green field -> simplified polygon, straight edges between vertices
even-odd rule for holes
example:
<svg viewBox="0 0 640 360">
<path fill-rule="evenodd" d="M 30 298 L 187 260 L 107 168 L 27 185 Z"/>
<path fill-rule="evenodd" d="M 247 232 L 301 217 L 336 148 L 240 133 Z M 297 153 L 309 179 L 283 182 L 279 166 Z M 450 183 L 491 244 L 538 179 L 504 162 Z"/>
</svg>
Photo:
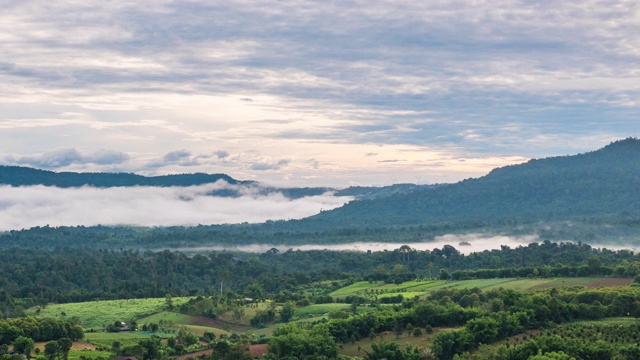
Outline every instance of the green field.
<svg viewBox="0 0 640 360">
<path fill-rule="evenodd" d="M 108 351 L 90 350 L 71 350 L 68 355 L 68 360 L 94 359 L 110 359 L 114 354 Z"/>
<path fill-rule="evenodd" d="M 345 296 L 359 294 L 363 294 L 367 290 L 380 286 L 384 286 L 384 282 L 374 282 L 360 281 L 339 289 L 330 293 L 329 295 L 335 297 Z"/>
<path fill-rule="evenodd" d="M 89 343 L 100 347 L 111 348 L 114 342 L 119 341 L 122 347 L 137 344 L 141 339 L 145 339 L 150 337 L 150 335 L 142 333 L 136 332 L 118 332 L 114 333 L 100 332 L 93 333 L 85 333 L 85 340 Z M 163 334 L 155 334 L 160 336 Z"/>
<path fill-rule="evenodd" d="M 395 296 L 401 294 L 406 298 L 425 295 L 432 291 L 442 289 L 460 289 L 476 287 L 485 290 L 500 288 L 519 290 L 528 290 L 555 287 L 570 286 L 620 286 L 627 280 L 629 284 L 631 279 L 585 277 L 583 278 L 500 278 L 449 281 L 441 280 L 421 280 L 411 281 L 400 284 L 385 284 L 381 282 L 374 282 L 360 281 L 334 291 L 330 295 L 336 298 L 343 298 L 350 295 L 367 296 L 376 296 L 380 298 Z"/>
<path fill-rule="evenodd" d="M 159 323 L 163 322 L 167 323 L 180 325 L 189 324 L 192 318 L 192 316 L 175 312 L 166 311 L 162 311 L 136 320 L 139 325 L 153 323 Z"/>
<path fill-rule="evenodd" d="M 297 308 L 295 312 L 295 316 L 299 318 L 305 318 L 318 316 L 322 316 L 330 312 L 335 311 L 349 310 L 351 304 L 331 303 L 328 304 L 316 304 L 303 307 Z"/>
<path fill-rule="evenodd" d="M 208 319 L 190 315 L 178 313 L 174 312 L 165 311 L 142 318 L 137 321 L 139 325 L 151 323 L 159 323 L 164 322 L 169 329 L 174 332 L 177 331 L 182 327 L 186 327 L 191 332 L 202 336 L 206 330 L 215 333 L 217 337 L 222 334 L 230 334 L 230 332 L 223 329 L 222 328 L 224 324 L 220 322 L 219 326 L 208 326 L 200 324 L 203 322 L 209 321 L 213 323 L 214 321 Z"/>
<path fill-rule="evenodd" d="M 165 298 L 150 298 L 146 299 L 109 300 L 101 301 L 96 301 L 80 303 L 56 304 L 47 305 L 44 309 L 36 308 L 32 308 L 27 311 L 28 314 L 36 314 L 39 309 L 39 316 L 61 319 L 68 319 L 77 318 L 78 322 L 86 329 L 103 329 L 106 324 L 111 324 L 116 321 L 129 322 L 134 321 L 145 316 L 155 313 L 166 307 Z M 174 305 L 179 305 L 188 301 L 188 297 L 173 298 Z"/>
</svg>

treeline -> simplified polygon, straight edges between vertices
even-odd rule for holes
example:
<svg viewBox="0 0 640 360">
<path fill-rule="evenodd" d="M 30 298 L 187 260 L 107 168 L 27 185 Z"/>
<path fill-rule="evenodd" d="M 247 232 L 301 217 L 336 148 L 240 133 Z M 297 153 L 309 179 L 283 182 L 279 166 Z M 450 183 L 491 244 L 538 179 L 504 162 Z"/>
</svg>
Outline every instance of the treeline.
<svg viewBox="0 0 640 360">
<path fill-rule="evenodd" d="M 58 320 L 51 318 L 29 317 L 23 318 L 13 318 L 0 320 L 0 345 L 7 345 L 12 344 L 18 337 L 26 337 L 31 339 L 36 342 L 40 342 L 68 338 L 72 340 L 78 340 L 83 338 L 84 334 L 81 327 L 64 320 Z"/>
<path fill-rule="evenodd" d="M 416 251 L 405 245 L 393 251 L 367 253 L 344 251 L 286 251 L 281 253 L 274 249 L 261 254 L 247 253 L 213 252 L 191 256 L 171 251 L 151 252 L 100 250 L 77 248 L 61 248 L 53 250 L 27 249 L 0 249 L 0 255 L 4 260 L 0 265 L 0 302 L 5 316 L 19 316 L 25 308 L 55 302 L 75 302 L 103 299 L 163 297 L 168 293 L 174 295 L 218 295 L 222 282 L 224 291 L 259 299 L 269 297 L 283 302 L 288 300 L 301 301 L 306 295 L 302 295 L 303 287 L 318 281 L 331 280 L 336 284 L 308 290 L 315 297 L 325 295 L 337 286 L 364 278 L 393 282 L 418 278 L 434 278 L 447 272 L 455 279 L 471 278 L 545 276 L 601 276 L 608 275 L 632 277 L 638 274 L 640 267 L 640 256 L 628 251 L 616 251 L 593 248 L 584 244 L 542 242 L 512 249 L 505 246 L 500 249 L 464 255 L 450 245 L 428 251 Z"/>
<path fill-rule="evenodd" d="M 190 227 L 161 227 L 157 228 L 92 226 L 62 226 L 58 227 L 42 226 L 0 233 L 0 248 L 29 248 L 52 249 L 59 247 L 90 247 L 96 249 L 124 249 L 157 251 L 166 248 L 199 249 L 209 247 L 232 247 L 241 245 L 268 244 L 275 246 L 295 246 L 309 244 L 337 244 L 386 242 L 391 243 L 420 243 L 433 241 L 438 236 L 475 233 L 519 236 L 537 234 L 541 241 L 570 241 L 617 245 L 635 245 L 640 231 L 640 216 L 628 212 L 605 215 L 583 216 L 561 219 L 550 218 L 543 221 L 508 219 L 435 222 L 429 224 L 381 227 L 381 226 L 330 228 L 323 222 L 308 222 L 304 220 L 270 221 L 261 224 L 201 225 Z"/>
<path fill-rule="evenodd" d="M 630 278 L 640 275 L 640 263 L 636 262 L 631 263 L 627 262 L 617 265 L 609 266 L 603 266 L 597 257 L 587 259 L 587 263 L 579 266 L 567 266 L 560 264 L 554 266 L 548 265 L 537 267 L 530 266 L 519 268 L 482 269 L 472 270 L 458 270 L 453 272 L 450 277 L 453 280 L 484 279 L 494 278 L 539 277 L 582 277 L 609 276 L 621 278 L 625 277 Z"/>
<path fill-rule="evenodd" d="M 168 175 L 148 177 L 131 173 L 87 173 L 65 172 L 56 172 L 25 167 L 13 166 L 0 166 L 0 185 L 23 186 L 38 185 L 53 186 L 62 188 L 88 186 L 97 187 L 151 186 L 165 187 L 170 186 L 189 186 L 213 183 L 219 180 L 223 180 L 231 184 L 243 183 L 248 184 L 252 182 L 240 182 L 224 174 L 207 174 L 203 173 Z"/>
</svg>

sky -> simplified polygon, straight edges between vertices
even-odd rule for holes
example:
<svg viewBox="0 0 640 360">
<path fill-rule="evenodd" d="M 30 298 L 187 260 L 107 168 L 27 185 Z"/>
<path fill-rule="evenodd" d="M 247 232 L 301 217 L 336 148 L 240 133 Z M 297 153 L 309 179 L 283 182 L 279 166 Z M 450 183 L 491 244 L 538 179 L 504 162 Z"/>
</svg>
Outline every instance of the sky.
<svg viewBox="0 0 640 360">
<path fill-rule="evenodd" d="M 0 12 L 0 164 L 26 166 L 57 171 L 131 172 L 148 175 L 202 172 L 225 173 L 239 180 L 255 180 L 279 186 L 330 186 L 449 183 L 486 174 L 493 168 L 548 156 L 575 154 L 597 149 L 615 140 L 640 135 L 640 2 L 630 1 L 296 1 L 55 0 L 51 1 L 3 0 Z"/>
</svg>

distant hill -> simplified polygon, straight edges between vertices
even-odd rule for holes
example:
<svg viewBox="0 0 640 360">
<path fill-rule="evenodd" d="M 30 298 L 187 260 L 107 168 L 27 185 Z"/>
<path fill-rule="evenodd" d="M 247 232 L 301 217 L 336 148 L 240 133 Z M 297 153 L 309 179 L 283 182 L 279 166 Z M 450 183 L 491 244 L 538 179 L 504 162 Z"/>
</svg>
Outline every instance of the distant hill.
<svg viewBox="0 0 640 360">
<path fill-rule="evenodd" d="M 13 166 L 0 166 L 0 185 L 23 186 L 43 185 L 64 188 L 87 186 L 102 188 L 139 186 L 168 187 L 172 186 L 181 187 L 207 184 L 222 180 L 230 184 L 252 187 L 257 193 L 268 194 L 278 192 L 289 198 L 295 199 L 307 196 L 316 196 L 331 192 L 338 196 L 351 196 L 357 199 L 375 199 L 396 194 L 404 194 L 419 190 L 427 189 L 432 186 L 409 184 L 398 184 L 381 187 L 351 187 L 343 189 L 335 189 L 327 187 L 280 188 L 261 185 L 257 182 L 237 180 L 225 174 L 208 174 L 202 173 L 156 176 L 149 177 L 130 173 L 92 173 L 56 172 L 25 167 Z M 242 195 L 240 189 L 227 188 L 213 191 L 208 195 L 224 197 L 237 197 Z"/>
<path fill-rule="evenodd" d="M 640 216 L 640 140 L 632 137 L 612 143 L 597 151 L 571 156 L 563 156 L 531 160 L 523 164 L 498 168 L 483 177 L 437 187 L 427 191 L 421 190 L 406 194 L 398 194 L 371 200 L 353 201 L 339 208 L 319 214 L 301 221 L 311 227 L 316 223 L 322 223 L 324 227 L 340 228 L 379 227 L 445 223 L 483 223 L 517 221 L 555 220 L 571 218 L 618 215 L 631 216 Z"/>
<path fill-rule="evenodd" d="M 640 139 L 630 138 L 612 143 L 599 150 L 582 154 L 531 160 L 523 164 L 498 168 L 481 178 L 464 180 L 458 183 L 433 186 L 401 184 L 384 187 L 354 187 L 341 190 L 326 188 L 303 188 L 281 189 L 259 187 L 263 191 L 279 191 L 291 198 L 321 194 L 331 190 L 337 195 L 348 195 L 358 199 L 338 208 L 305 219 L 270 221 L 259 224 L 201 225 L 193 227 L 160 227 L 156 228 L 85 226 L 53 228 L 47 226 L 0 234 L 0 247 L 22 246 L 26 247 L 91 246 L 98 248 L 145 248 L 149 249 L 203 247 L 214 245 L 265 244 L 286 244 L 291 245 L 360 242 L 397 242 L 404 243 L 428 241 L 445 234 L 469 234 L 485 233 L 519 235 L 538 235 L 541 240 L 567 240 L 640 246 Z M 35 170 L 22 170 L 22 175 Z"/>
<path fill-rule="evenodd" d="M 41 185 L 65 188 L 73 187 L 90 186 L 103 188 L 112 187 L 141 186 L 156 186 L 160 187 L 177 186 L 192 186 L 213 183 L 219 180 L 223 180 L 230 184 L 247 184 L 252 183 L 247 181 L 238 181 L 225 174 L 206 174 L 202 173 L 170 175 L 148 177 L 130 173 L 87 173 L 65 172 L 56 172 L 25 167 L 13 166 L 0 166 L 0 184 L 15 186 L 22 186 Z"/>
</svg>

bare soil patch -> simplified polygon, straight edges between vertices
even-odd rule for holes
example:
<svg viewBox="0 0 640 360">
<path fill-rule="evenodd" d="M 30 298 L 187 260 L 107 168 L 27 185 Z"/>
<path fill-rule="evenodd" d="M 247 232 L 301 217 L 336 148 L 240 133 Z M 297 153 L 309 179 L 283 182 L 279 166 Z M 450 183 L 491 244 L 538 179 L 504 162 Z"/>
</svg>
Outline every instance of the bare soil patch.
<svg viewBox="0 0 640 360">
<path fill-rule="evenodd" d="M 71 349 L 74 350 L 95 350 L 98 348 L 94 345 L 83 341 L 76 341 L 75 343 L 74 341 Z"/>
<path fill-rule="evenodd" d="M 255 345 L 250 345 L 250 352 L 252 356 L 257 356 L 262 357 L 267 352 L 268 348 L 268 344 L 253 344 Z"/>
<path fill-rule="evenodd" d="M 205 350 L 204 350 L 188 354 L 180 356 L 180 359 L 194 359 L 202 355 L 208 355 L 212 353 L 213 351 L 213 349 L 207 349 Z"/>
<path fill-rule="evenodd" d="M 605 287 L 613 287 L 626 286 L 632 283 L 632 278 L 605 278 L 603 279 L 594 281 L 587 284 L 586 283 L 586 287 L 590 288 Z"/>
</svg>

